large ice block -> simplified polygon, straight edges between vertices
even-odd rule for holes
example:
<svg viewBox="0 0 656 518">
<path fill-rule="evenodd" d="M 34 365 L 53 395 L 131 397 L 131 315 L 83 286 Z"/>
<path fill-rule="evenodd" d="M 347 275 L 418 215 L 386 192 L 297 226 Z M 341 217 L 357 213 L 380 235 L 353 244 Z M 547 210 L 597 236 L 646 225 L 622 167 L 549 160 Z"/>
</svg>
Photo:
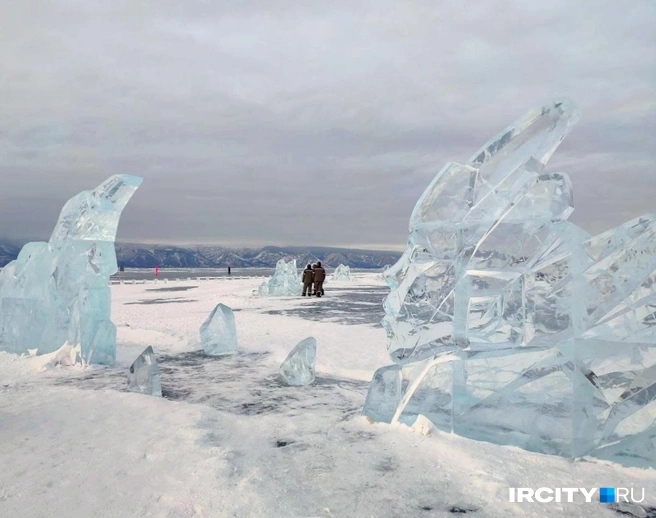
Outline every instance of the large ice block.
<svg viewBox="0 0 656 518">
<path fill-rule="evenodd" d="M 477 439 L 519 446 L 531 450 L 574 457 L 588 454 L 641 465 L 656 465 L 656 451 L 653 446 L 656 423 L 656 215 L 645 215 L 594 238 L 566 220 L 573 211 L 572 186 L 567 174 L 545 171 L 545 164 L 579 117 L 572 103 L 561 99 L 532 111 L 485 144 L 466 164 L 447 163 L 419 199 L 411 215 L 407 249 L 398 262 L 383 273 L 391 291 L 384 303 L 388 351 L 395 366 L 379 369 L 373 378 L 364 413 L 373 420 L 411 424 L 421 414 L 439 428 Z"/>
<path fill-rule="evenodd" d="M 112 364 L 115 358 L 116 329 L 110 318 L 110 300 L 109 277 L 117 271 L 114 240 L 122 210 L 142 182 L 142 178 L 126 175 L 116 175 L 109 178 L 94 190 L 81 192 L 66 203 L 49 241 L 29 243 L 23 247 L 16 260 L 8 264 L 0 273 L 0 350 L 21 354 L 35 348 L 38 354 L 54 352 L 66 343 L 74 347 L 80 345 L 82 361 L 87 363 Z"/>
<path fill-rule="evenodd" d="M 316 339 L 312 337 L 308 337 L 297 344 L 281 365 L 280 369 L 280 373 L 285 382 L 290 385 L 308 385 L 314 382 L 315 378 L 315 365 L 317 344 Z"/>
<path fill-rule="evenodd" d="M 260 296 L 296 296 L 301 294 L 301 281 L 296 264 L 296 260 L 291 260 L 287 262 L 281 258 L 276 265 L 276 269 L 273 276 L 267 280 L 259 287 L 258 292 Z"/>
<path fill-rule="evenodd" d="M 236 327 L 233 310 L 229 307 L 223 304 L 218 304 L 210 314 L 200 328 L 200 335 L 202 347 L 206 354 L 215 356 L 226 355 L 231 355 L 238 352 L 238 347 Z"/>
<path fill-rule="evenodd" d="M 148 346 L 133 363 L 130 368 L 128 378 L 128 385 L 127 390 L 131 392 L 136 392 L 150 395 L 158 397 L 162 397 L 161 381 L 159 369 L 152 346 Z"/>
<path fill-rule="evenodd" d="M 345 282 L 355 280 L 350 271 L 350 267 L 342 264 L 340 264 L 335 270 L 331 276 L 331 280 Z"/>
</svg>

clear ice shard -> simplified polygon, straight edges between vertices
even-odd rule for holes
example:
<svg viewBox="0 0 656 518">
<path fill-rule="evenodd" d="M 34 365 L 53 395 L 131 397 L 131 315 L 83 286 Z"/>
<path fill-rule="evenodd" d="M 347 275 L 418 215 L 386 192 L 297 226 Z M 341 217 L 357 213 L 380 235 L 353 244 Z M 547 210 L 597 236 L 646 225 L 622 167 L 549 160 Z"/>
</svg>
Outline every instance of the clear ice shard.
<svg viewBox="0 0 656 518">
<path fill-rule="evenodd" d="M 229 307 L 219 303 L 210 314 L 200 328 L 200 335 L 202 347 L 206 354 L 215 356 L 226 355 L 231 355 L 238 352 L 238 346 L 236 328 L 233 310 Z"/>
<path fill-rule="evenodd" d="M 262 296 L 297 296 L 301 294 L 301 280 L 295 260 L 286 261 L 281 258 L 276 265 L 276 269 L 273 276 L 263 283 L 258 290 L 258 294 Z"/>
<path fill-rule="evenodd" d="M 69 200 L 62 210 L 54 230 L 48 242 L 31 242 L 23 247 L 17 258 L 0 271 L 0 350 L 21 354 L 36 348 L 38 354 L 54 352 L 67 343 L 73 347 L 80 346 L 82 362 L 98 364 L 113 364 L 115 357 L 116 328 L 110 319 L 111 297 L 108 278 L 118 270 L 114 242 L 121 212 L 141 183 L 143 178 L 126 175 L 116 175 L 109 178 L 92 191 L 84 191 Z"/>
<path fill-rule="evenodd" d="M 146 394 L 158 397 L 162 397 L 161 380 L 159 370 L 152 346 L 148 346 L 133 363 L 130 368 L 128 378 L 128 391 Z"/>
<path fill-rule="evenodd" d="M 370 385 L 362 414 L 375 422 L 380 422 L 391 423 L 396 412 L 397 407 L 401 401 L 401 384 L 402 380 L 401 375 L 401 367 L 398 365 L 392 365 L 380 368 L 375 373 Z"/>
<path fill-rule="evenodd" d="M 376 371 L 363 413 L 374 421 L 413 423 L 419 414 L 428 418 L 437 428 L 480 440 L 518 446 L 529 450 L 571 457 L 591 455 L 627 464 L 656 467 L 656 215 L 648 214 L 594 237 L 566 220 L 573 211 L 572 186 L 567 174 L 545 171 L 545 164 L 579 117 L 571 101 L 560 99 L 534 110 L 490 140 L 465 164 L 449 163 L 439 172 L 417 202 L 410 219 L 408 245 L 400 260 L 383 274 L 391 291 L 385 300 L 383 325 L 388 336 L 388 352 L 395 365 Z"/>
<path fill-rule="evenodd" d="M 350 281 L 355 280 L 350 271 L 350 267 L 342 264 L 340 264 L 335 270 L 331 276 L 331 280 L 336 281 Z"/>
<path fill-rule="evenodd" d="M 280 369 L 280 373 L 285 382 L 289 385 L 297 386 L 308 385 L 314 382 L 315 378 L 315 365 L 317 344 L 316 339 L 312 337 L 308 337 L 297 344 L 281 365 Z"/>
</svg>

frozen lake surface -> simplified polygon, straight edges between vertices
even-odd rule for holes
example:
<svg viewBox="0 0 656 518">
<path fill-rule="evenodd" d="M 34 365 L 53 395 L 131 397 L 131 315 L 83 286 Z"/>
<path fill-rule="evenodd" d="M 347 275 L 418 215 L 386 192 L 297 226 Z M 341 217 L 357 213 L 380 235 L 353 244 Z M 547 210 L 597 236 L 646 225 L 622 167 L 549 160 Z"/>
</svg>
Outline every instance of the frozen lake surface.
<svg viewBox="0 0 656 518">
<path fill-rule="evenodd" d="M 590 459 L 569 460 L 461 438 L 422 427 L 374 424 L 359 416 L 373 370 L 388 363 L 385 334 L 379 324 L 386 288 L 378 272 L 362 274 L 352 283 L 327 283 L 325 298 L 262 298 L 251 295 L 262 279 L 227 279 L 112 285 L 112 315 L 118 329 L 118 363 L 111 368 L 55 365 L 54 355 L 27 358 L 0 352 L 0 517 L 106 517 L 127 516 L 206 517 L 424 517 L 469 515 L 475 517 L 550 516 L 625 517 L 610 505 L 595 503 L 510 504 L 508 487 L 646 487 L 647 501 L 628 510 L 638 516 L 656 516 L 656 473 Z M 231 357 L 208 357 L 200 351 L 199 327 L 217 303 L 223 303 L 234 309 L 241 353 Z M 306 387 L 286 387 L 277 372 L 280 364 L 299 341 L 313 335 L 318 341 L 316 383 Z M 153 346 L 160 367 L 164 399 L 126 392 L 128 366 L 148 346 Z"/>
<path fill-rule="evenodd" d="M 201 277 L 205 278 L 210 277 L 229 277 L 227 268 L 160 268 L 158 274 L 158 279 L 162 280 L 165 279 L 173 280 L 178 279 L 185 280 L 189 278 L 194 279 Z M 154 268 L 125 268 L 124 272 L 119 272 L 112 277 L 112 280 L 151 280 L 155 279 Z M 232 268 L 230 276 L 235 277 L 268 277 L 274 274 L 275 268 Z M 353 269 L 352 271 L 356 273 L 365 274 L 379 273 L 383 270 L 371 270 Z M 326 270 L 329 276 L 335 269 L 329 267 Z M 306 265 L 299 265 L 299 271 Z"/>
</svg>

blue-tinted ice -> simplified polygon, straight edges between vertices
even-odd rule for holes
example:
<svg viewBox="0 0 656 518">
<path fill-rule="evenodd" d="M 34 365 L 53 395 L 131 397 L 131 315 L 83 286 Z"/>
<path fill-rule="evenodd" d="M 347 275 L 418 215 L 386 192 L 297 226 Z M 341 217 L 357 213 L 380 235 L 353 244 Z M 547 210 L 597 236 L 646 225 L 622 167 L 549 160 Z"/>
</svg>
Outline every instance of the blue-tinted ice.
<svg viewBox="0 0 656 518">
<path fill-rule="evenodd" d="M 200 328 L 200 336 L 202 347 L 206 354 L 215 356 L 226 355 L 231 355 L 238 352 L 238 346 L 235 319 L 234 314 L 231 308 L 222 304 L 218 304 L 210 314 Z"/>
<path fill-rule="evenodd" d="M 297 344 L 281 365 L 280 369 L 280 373 L 282 377 L 287 384 L 297 386 L 304 385 L 308 385 L 314 382 L 315 378 L 315 365 L 317 344 L 316 339 L 312 337 L 308 337 Z"/>
<path fill-rule="evenodd" d="M 280 258 L 276 265 L 276 269 L 273 276 L 263 283 L 258 290 L 258 294 L 262 296 L 297 296 L 301 294 L 301 279 L 297 269 L 296 260 L 291 260 L 287 262 Z"/>
<path fill-rule="evenodd" d="M 579 117 L 570 101 L 557 101 L 532 111 L 488 142 L 465 164 L 449 163 L 441 170 L 417 202 L 410 220 L 408 247 L 399 262 L 384 273 L 391 292 L 384 302 L 389 357 L 400 367 L 397 381 L 390 367 L 375 374 L 363 413 L 375 420 L 411 423 L 421 413 L 439 428 L 477 439 L 515 445 L 531 450 L 569 456 L 593 455 L 636 464 L 656 465 L 656 216 L 647 214 L 594 238 L 566 220 L 574 209 L 571 184 L 567 174 L 545 171 L 545 164 Z M 400 399 L 386 381 L 388 377 L 401 388 Z M 396 408 L 390 419 L 389 406 Z M 389 405 L 380 400 L 389 396 Z"/>
<path fill-rule="evenodd" d="M 350 267 L 342 264 L 340 264 L 335 270 L 331 276 L 331 280 L 336 281 L 350 281 L 355 280 L 350 271 Z"/>
<path fill-rule="evenodd" d="M 115 174 L 92 191 L 84 191 L 69 200 L 62 210 L 55 228 L 48 242 L 31 242 L 23 247 L 16 260 L 8 264 L 0 273 L 0 350 L 21 354 L 37 348 L 37 354 L 52 353 L 66 343 L 72 346 L 80 345 L 82 361 L 87 363 L 112 364 L 115 358 L 116 329 L 110 318 L 110 300 L 109 277 L 117 271 L 114 241 L 121 212 L 143 180 L 138 177 Z"/>
<path fill-rule="evenodd" d="M 128 391 L 146 394 L 158 397 L 162 397 L 161 380 L 159 370 L 152 346 L 148 346 L 133 363 L 130 368 L 128 378 Z"/>
<path fill-rule="evenodd" d="M 398 365 L 392 365 L 380 368 L 374 373 L 364 406 L 363 415 L 374 421 L 379 422 L 391 423 L 396 412 L 397 407 L 401 401 L 402 391 L 401 380 L 401 367 Z"/>
</svg>

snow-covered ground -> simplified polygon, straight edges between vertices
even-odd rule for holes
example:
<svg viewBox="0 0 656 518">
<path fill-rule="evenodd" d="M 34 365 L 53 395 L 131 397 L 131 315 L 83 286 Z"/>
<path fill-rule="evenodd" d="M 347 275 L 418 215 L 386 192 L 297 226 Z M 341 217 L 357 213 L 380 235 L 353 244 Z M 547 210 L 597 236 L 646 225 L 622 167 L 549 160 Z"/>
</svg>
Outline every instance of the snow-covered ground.
<svg viewBox="0 0 656 518">
<path fill-rule="evenodd" d="M 373 425 L 359 415 L 373 370 L 388 363 L 383 329 L 379 326 L 385 289 L 378 274 L 361 274 L 354 283 L 328 283 L 326 298 L 260 298 L 251 296 L 261 279 L 230 279 L 113 286 L 113 319 L 118 327 L 118 363 L 112 368 L 59 367 L 52 356 L 22 357 L 0 352 L 0 517 L 421 517 L 469 515 L 475 517 L 622 516 L 608 505 L 596 503 L 508 503 L 508 487 L 645 487 L 647 498 L 642 508 L 624 509 L 638 516 L 656 516 L 648 507 L 656 505 L 656 471 L 624 467 L 592 459 L 569 460 L 466 439 L 416 427 Z M 225 359 L 206 357 L 200 351 L 198 328 L 219 301 L 235 309 L 241 354 Z M 285 387 L 278 378 L 278 366 L 296 343 L 309 335 L 318 340 L 317 382 L 309 387 Z M 129 364 L 150 344 L 160 361 L 164 399 L 125 392 Z"/>
</svg>

